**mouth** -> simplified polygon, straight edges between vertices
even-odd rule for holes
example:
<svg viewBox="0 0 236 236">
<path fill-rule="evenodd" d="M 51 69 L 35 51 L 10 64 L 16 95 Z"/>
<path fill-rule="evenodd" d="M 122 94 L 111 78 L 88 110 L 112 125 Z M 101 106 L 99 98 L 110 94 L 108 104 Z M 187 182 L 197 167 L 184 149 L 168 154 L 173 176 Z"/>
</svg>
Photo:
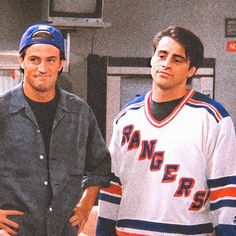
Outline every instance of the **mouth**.
<svg viewBox="0 0 236 236">
<path fill-rule="evenodd" d="M 43 80 L 48 79 L 50 77 L 48 76 L 36 76 L 36 79 Z"/>
<path fill-rule="evenodd" d="M 171 76 L 173 75 L 168 72 L 160 70 L 158 70 L 157 73 L 161 75 L 167 76 Z"/>
</svg>

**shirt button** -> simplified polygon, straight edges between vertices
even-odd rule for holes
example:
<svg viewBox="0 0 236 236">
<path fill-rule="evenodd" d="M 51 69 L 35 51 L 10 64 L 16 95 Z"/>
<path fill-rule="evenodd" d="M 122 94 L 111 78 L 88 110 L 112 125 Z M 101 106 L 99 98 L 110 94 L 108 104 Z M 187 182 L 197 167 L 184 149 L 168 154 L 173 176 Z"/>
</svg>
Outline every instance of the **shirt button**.
<svg viewBox="0 0 236 236">
<path fill-rule="evenodd" d="M 42 160 L 44 159 L 44 156 L 42 155 L 41 154 L 39 158 Z"/>
<path fill-rule="evenodd" d="M 51 207 L 49 207 L 49 211 L 52 212 L 53 210 L 53 208 Z"/>
<path fill-rule="evenodd" d="M 40 131 L 41 130 L 37 129 L 37 133 L 40 133 Z"/>
<path fill-rule="evenodd" d="M 48 181 L 44 181 L 44 185 L 47 186 L 48 185 Z"/>
</svg>

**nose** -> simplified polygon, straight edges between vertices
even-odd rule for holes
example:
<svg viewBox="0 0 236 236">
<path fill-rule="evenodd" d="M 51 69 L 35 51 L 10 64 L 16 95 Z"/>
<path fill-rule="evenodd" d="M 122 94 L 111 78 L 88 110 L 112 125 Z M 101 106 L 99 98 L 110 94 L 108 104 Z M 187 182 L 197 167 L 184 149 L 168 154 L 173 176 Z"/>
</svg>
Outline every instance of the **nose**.
<svg viewBox="0 0 236 236">
<path fill-rule="evenodd" d="M 41 62 L 38 66 L 38 71 L 42 73 L 45 73 L 47 70 L 46 66 L 46 62 Z"/>
<path fill-rule="evenodd" d="M 168 57 L 163 61 L 162 66 L 164 68 L 169 68 L 171 64 L 171 58 L 168 58 Z"/>
</svg>

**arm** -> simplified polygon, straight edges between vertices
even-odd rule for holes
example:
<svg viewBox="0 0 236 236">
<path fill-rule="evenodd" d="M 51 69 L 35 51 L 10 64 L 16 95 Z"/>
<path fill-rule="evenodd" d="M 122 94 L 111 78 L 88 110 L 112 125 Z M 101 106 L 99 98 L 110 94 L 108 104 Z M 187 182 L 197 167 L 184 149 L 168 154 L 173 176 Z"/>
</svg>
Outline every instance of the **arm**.
<svg viewBox="0 0 236 236">
<path fill-rule="evenodd" d="M 235 133 L 232 121 L 228 116 L 220 122 L 210 135 L 210 138 L 215 141 L 211 143 L 209 150 L 211 154 L 211 158 L 209 164 L 210 170 L 208 184 L 210 191 L 210 208 L 213 214 L 212 213 L 214 227 L 217 235 L 225 236 L 230 235 L 236 235 L 235 213 L 236 211 L 236 142 Z"/>
<path fill-rule="evenodd" d="M 79 228 L 78 233 L 80 233 L 82 231 L 85 224 L 88 219 L 90 213 L 93 207 L 97 197 L 100 187 L 98 186 L 91 186 L 86 189 L 85 190 L 79 202 L 74 209 L 72 217 L 70 218 L 70 222 L 75 228 L 75 226 L 79 226 Z"/>
<path fill-rule="evenodd" d="M 121 200 L 122 194 L 122 187 L 119 179 L 115 176 L 113 176 L 109 187 L 105 188 L 101 188 L 99 196 L 98 215 L 98 219 L 97 223 L 96 234 L 97 236 L 116 235 L 116 224 L 118 219 L 119 205 Z"/>
<path fill-rule="evenodd" d="M 101 187 L 107 187 L 109 184 L 111 176 L 111 161 L 110 154 L 107 148 L 98 126 L 96 119 L 91 109 L 89 109 L 87 122 L 89 122 L 88 131 L 86 150 L 86 157 L 85 164 L 84 175 L 82 183 L 82 187 L 84 190 L 82 197 L 79 202 L 76 206 L 74 210 L 73 215 L 70 219 L 70 223 L 74 226 L 79 225 L 80 227 L 78 233 L 82 232 L 84 226 L 88 218 L 92 208 L 97 198 L 98 193 Z"/>
<path fill-rule="evenodd" d="M 86 235 L 90 236 L 88 235 L 95 235 L 97 221 L 98 213 L 98 207 L 96 204 L 92 209 L 90 213 L 87 221 L 81 233 L 81 236 L 84 235 L 84 236 Z"/>
<path fill-rule="evenodd" d="M 88 131 L 86 151 L 86 155 L 84 175 L 82 183 L 82 188 L 85 189 L 91 186 L 95 186 L 108 187 L 111 175 L 111 159 L 110 154 L 107 148 L 104 140 L 102 136 L 95 117 L 91 109 L 88 118 L 89 126 Z"/>
<path fill-rule="evenodd" d="M 119 172 L 119 165 L 121 164 L 122 156 L 119 145 L 120 140 L 119 136 L 119 132 L 116 125 L 116 122 L 113 122 L 113 132 L 111 140 L 109 147 L 109 150 L 111 154 L 112 162 L 112 172 L 114 173 L 110 182 L 110 186 L 100 190 L 99 198 L 98 213 L 98 219 L 96 231 L 96 236 L 116 235 L 116 225 L 118 220 L 118 216 L 122 194 L 122 186 L 119 176 L 118 178 Z"/>
</svg>

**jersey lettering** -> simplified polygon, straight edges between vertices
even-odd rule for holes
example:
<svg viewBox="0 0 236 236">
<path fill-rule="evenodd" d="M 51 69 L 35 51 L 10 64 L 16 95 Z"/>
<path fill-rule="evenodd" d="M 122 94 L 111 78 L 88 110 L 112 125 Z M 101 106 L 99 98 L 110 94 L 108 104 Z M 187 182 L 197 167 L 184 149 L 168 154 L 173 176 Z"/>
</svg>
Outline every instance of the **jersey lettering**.
<svg viewBox="0 0 236 236">
<path fill-rule="evenodd" d="M 157 151 L 159 152 L 155 152 L 152 158 L 151 164 L 150 166 L 150 170 L 153 171 L 159 171 L 161 168 L 164 161 L 164 151 Z"/>
<path fill-rule="evenodd" d="M 130 141 L 128 145 L 128 150 L 137 149 L 139 147 L 140 143 L 140 132 L 139 130 L 135 130 L 132 134 L 130 138 Z"/>
<path fill-rule="evenodd" d="M 143 140 L 142 143 L 142 148 L 139 156 L 139 160 L 144 160 L 146 158 L 151 159 L 152 157 L 156 146 L 157 140 L 153 140 L 147 141 L 149 140 Z"/>
<path fill-rule="evenodd" d="M 197 191 L 194 195 L 193 200 L 194 200 L 191 205 L 189 209 L 190 210 L 196 211 L 200 210 L 203 206 L 207 195 L 207 191 Z"/>
<path fill-rule="evenodd" d="M 146 140 L 141 140 L 141 134 L 140 130 L 134 130 L 134 125 L 128 125 L 123 128 L 121 146 L 127 145 L 127 150 L 129 151 L 140 148 L 141 149 L 138 158 L 139 161 L 146 160 L 150 160 L 150 171 L 159 171 L 163 168 L 163 172 L 162 183 L 174 183 L 176 180 L 180 166 L 179 164 L 167 164 L 163 166 L 165 158 L 165 151 L 155 151 L 157 144 L 158 139 Z M 183 177 L 179 179 L 179 183 L 177 189 L 174 194 L 174 197 L 189 197 L 195 184 L 195 179 L 188 177 Z M 202 191 L 198 191 L 194 194 L 192 202 L 188 210 L 195 211 L 199 211 L 203 207 L 207 197 L 207 191 L 200 190 Z"/>
<path fill-rule="evenodd" d="M 132 125 L 127 125 L 129 126 L 125 126 L 123 129 L 122 133 L 122 137 L 121 146 L 125 145 L 124 144 L 129 142 L 130 138 L 130 136 L 134 128 L 134 126 Z"/>
<path fill-rule="evenodd" d="M 192 178 L 186 178 L 184 177 L 179 180 L 179 186 L 174 196 L 176 197 L 180 197 L 184 196 L 187 197 L 189 196 L 193 187 L 195 183 L 195 180 Z"/>
<path fill-rule="evenodd" d="M 173 165 L 168 164 L 170 165 L 166 165 L 165 168 L 163 177 L 162 181 L 163 183 L 174 182 L 176 178 L 177 174 L 172 174 L 172 172 L 177 172 L 179 169 L 179 165 L 171 164 Z"/>
</svg>

